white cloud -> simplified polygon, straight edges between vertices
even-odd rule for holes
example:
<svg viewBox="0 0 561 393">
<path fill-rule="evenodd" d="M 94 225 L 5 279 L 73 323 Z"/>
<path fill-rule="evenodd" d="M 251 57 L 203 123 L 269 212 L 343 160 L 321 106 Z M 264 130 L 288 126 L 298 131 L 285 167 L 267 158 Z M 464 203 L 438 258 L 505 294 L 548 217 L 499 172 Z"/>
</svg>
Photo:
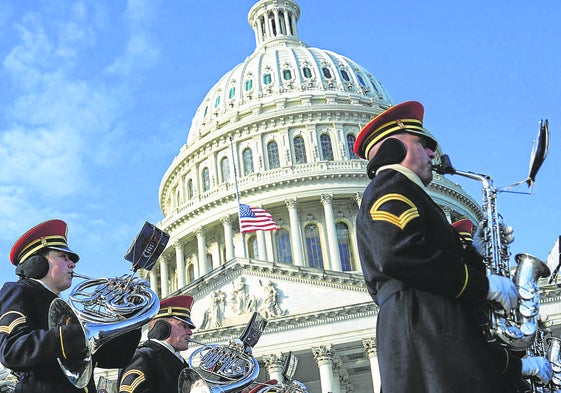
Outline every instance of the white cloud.
<svg viewBox="0 0 561 393">
<path fill-rule="evenodd" d="M 128 23 L 128 27 L 130 34 L 124 54 L 118 58 L 107 68 L 107 72 L 113 74 L 130 75 L 134 73 L 150 67 L 157 63 L 160 57 L 158 48 L 150 32 L 150 28 L 155 14 L 154 9 L 159 2 L 147 0 L 128 0 L 125 18 Z"/>
</svg>

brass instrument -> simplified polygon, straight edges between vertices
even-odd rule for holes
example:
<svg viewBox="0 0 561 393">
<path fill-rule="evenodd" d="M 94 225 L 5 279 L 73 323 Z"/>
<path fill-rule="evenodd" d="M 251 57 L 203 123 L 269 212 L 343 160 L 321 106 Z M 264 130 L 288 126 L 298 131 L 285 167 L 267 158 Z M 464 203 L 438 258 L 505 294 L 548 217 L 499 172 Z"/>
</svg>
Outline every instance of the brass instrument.
<svg viewBox="0 0 561 393">
<path fill-rule="evenodd" d="M 448 155 L 442 155 L 440 164 L 432 167 L 439 174 L 453 174 L 480 181 L 483 189 L 483 200 L 482 207 L 484 218 L 480 228 L 482 237 L 483 255 L 489 274 L 497 274 L 512 279 L 517 288 L 518 294 L 517 308 L 512 312 L 495 304 L 491 306 L 489 332 L 490 340 L 497 340 L 505 347 L 519 351 L 523 351 L 532 356 L 546 356 L 546 351 L 551 354 L 549 358 L 551 362 L 556 361 L 560 368 L 559 360 L 558 339 L 546 340 L 545 336 L 548 332 L 539 313 L 540 297 L 539 278 L 550 276 L 550 270 L 546 264 L 530 254 L 522 253 L 515 256 L 517 266 L 512 278 L 511 274 L 509 245 L 512 241 L 512 229 L 504 226 L 498 213 L 496 202 L 498 192 L 526 183 L 529 187 L 533 185 L 538 171 L 547 155 L 549 144 L 549 129 L 547 119 L 540 122 L 538 137 L 531 154 L 529 173 L 525 180 L 504 188 L 500 190 L 493 186 L 493 181 L 488 175 L 459 171 L 453 168 Z M 547 340 L 552 344 L 549 351 L 545 348 Z M 538 391 L 536 387 L 533 382 L 533 391 Z"/>
<path fill-rule="evenodd" d="M 251 384 L 257 378 L 260 369 L 257 361 L 252 354 L 252 349 L 260 337 L 268 321 L 262 318 L 255 312 L 239 339 L 232 339 L 226 345 L 212 344 L 203 344 L 192 353 L 188 360 L 189 367 L 181 371 L 178 382 L 180 393 L 227 393 L 240 391 Z M 198 344 L 195 340 L 189 340 Z"/>
<path fill-rule="evenodd" d="M 141 268 L 151 270 L 169 239 L 169 235 L 148 223 L 146 223 L 124 258 L 132 262 L 133 274 L 114 278 L 91 278 L 74 273 L 73 276 L 86 280 L 71 290 L 68 303 L 58 297 L 51 303 L 48 318 L 49 328 L 65 325 L 69 323 L 79 323 L 84 333 L 86 354 L 83 359 L 76 360 L 58 359 L 59 364 L 67 379 L 79 389 L 86 387 L 93 372 L 92 357 L 100 348 L 118 336 L 141 327 L 156 315 L 159 309 L 158 295 L 151 289 L 147 281 L 135 276 L 136 271 Z"/>
</svg>

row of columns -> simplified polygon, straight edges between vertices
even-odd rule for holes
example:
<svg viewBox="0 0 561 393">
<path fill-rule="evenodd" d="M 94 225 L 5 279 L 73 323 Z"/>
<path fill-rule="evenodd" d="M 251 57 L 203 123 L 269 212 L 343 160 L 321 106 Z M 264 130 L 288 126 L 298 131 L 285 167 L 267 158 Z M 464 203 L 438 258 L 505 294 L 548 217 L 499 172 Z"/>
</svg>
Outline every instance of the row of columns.
<svg viewBox="0 0 561 393">
<path fill-rule="evenodd" d="M 353 387 L 343 363 L 336 353 L 332 345 L 326 345 L 312 348 L 313 357 L 319 369 L 321 390 L 322 393 L 345 393 L 353 391 Z M 370 362 L 372 380 L 373 392 L 379 392 L 381 387 L 380 378 L 375 341 L 375 338 L 363 339 L 363 344 L 364 350 Z M 285 360 L 283 356 L 273 355 L 265 355 L 264 360 L 269 379 L 274 379 L 282 383 L 284 378 L 282 374 Z"/>
<path fill-rule="evenodd" d="M 342 271 L 342 267 L 339 249 L 335 216 L 333 206 L 333 194 L 323 193 L 320 197 L 324 212 L 327 243 L 326 247 L 329 257 L 325 259 L 324 265 L 325 270 Z M 298 212 L 298 198 L 291 198 L 284 200 L 288 210 L 293 265 L 303 267 L 307 266 L 304 250 L 305 248 L 301 222 Z M 200 227 L 195 230 L 197 245 L 197 257 L 198 263 L 194 264 L 194 279 L 203 276 L 219 266 L 220 262 L 219 258 L 213 258 L 214 266 L 209 266 L 207 259 L 207 244 L 205 228 Z M 161 256 L 159 260 L 160 279 L 159 283 L 155 272 L 150 273 L 151 288 L 160 288 L 162 298 L 166 297 L 174 285 L 169 285 L 170 265 L 165 256 Z M 223 227 L 225 254 L 226 261 L 230 260 L 235 257 L 233 221 L 231 217 L 227 216 L 220 219 Z M 186 285 L 185 255 L 181 241 L 177 241 L 171 245 L 175 248 L 175 263 L 178 289 Z M 257 231 L 256 236 L 259 259 L 273 262 L 273 256 L 267 249 L 266 237 L 264 231 Z"/>
<path fill-rule="evenodd" d="M 273 9 L 272 14 L 268 11 L 258 17 L 257 29 L 255 30 L 256 34 L 256 40 L 258 45 L 269 39 L 280 36 L 288 36 L 297 37 L 297 31 L 291 31 L 296 30 L 297 22 L 293 13 L 287 10 L 283 10 L 283 17 L 282 22 L 280 16 L 279 9 Z M 276 29 L 273 29 L 273 20 L 275 25 Z"/>
</svg>

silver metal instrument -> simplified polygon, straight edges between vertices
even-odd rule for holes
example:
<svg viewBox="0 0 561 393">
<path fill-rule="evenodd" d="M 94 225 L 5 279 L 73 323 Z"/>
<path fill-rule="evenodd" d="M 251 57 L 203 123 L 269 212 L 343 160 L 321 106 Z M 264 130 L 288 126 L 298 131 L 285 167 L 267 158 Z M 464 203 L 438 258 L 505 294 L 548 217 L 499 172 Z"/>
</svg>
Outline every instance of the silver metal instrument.
<svg viewBox="0 0 561 393">
<path fill-rule="evenodd" d="M 85 340 L 84 344 L 86 353 L 82 359 L 58 359 L 59 364 L 67 379 L 79 389 L 86 387 L 93 373 L 92 357 L 103 345 L 110 345 L 111 340 L 121 335 L 141 327 L 156 315 L 159 309 L 158 295 L 151 289 L 147 281 L 134 275 L 139 268 L 150 270 L 161 253 L 170 236 L 149 223 L 146 223 L 131 246 L 124 258 L 132 262 L 133 274 L 114 278 L 93 278 L 73 273 L 73 277 L 85 279 L 70 292 L 68 303 L 58 297 L 51 303 L 48 318 L 49 328 L 71 324 L 79 324 L 84 332 Z"/>
<path fill-rule="evenodd" d="M 513 311 L 505 310 L 498 303 L 490 306 L 490 316 L 489 336 L 491 340 L 496 340 L 505 347 L 518 351 L 523 351 L 532 356 L 546 356 L 546 351 L 552 366 L 554 361 L 559 365 L 559 339 L 544 337 L 549 333 L 539 312 L 540 298 L 539 278 L 550 276 L 550 270 L 544 262 L 530 254 L 522 253 L 515 256 L 517 264 L 515 272 L 511 276 L 510 256 L 509 245 L 512 241 L 512 229 L 503 224 L 496 205 L 497 193 L 525 183 L 530 187 L 534 184 L 536 175 L 547 155 L 549 144 L 549 129 L 547 120 L 541 121 L 537 139 L 532 151 L 528 175 L 526 179 L 499 190 L 493 184 L 492 178 L 485 174 L 459 171 L 453 168 L 447 155 L 441 155 L 441 163 L 432 167 L 438 174 L 454 174 L 482 182 L 483 196 L 482 209 L 484 218 L 480 226 L 484 260 L 489 274 L 496 274 L 512 279 L 517 288 L 518 296 L 517 308 Z M 536 382 L 532 381 L 533 392 L 542 391 Z M 551 343 L 549 351 L 545 348 L 547 342 Z"/>
<path fill-rule="evenodd" d="M 527 350 L 534 341 L 538 329 L 540 292 L 537 282 L 540 277 L 547 277 L 550 273 L 546 264 L 537 258 L 529 254 L 517 254 L 515 258 L 518 264 L 513 278 L 511 273 L 509 245 L 512 241 L 512 229 L 503 224 L 496 205 L 497 195 L 499 191 L 493 184 L 493 179 L 489 175 L 457 170 L 452 166 L 448 155 L 441 155 L 441 164 L 432 166 L 438 174 L 452 174 L 461 176 L 481 182 L 483 194 L 482 210 L 484 217 L 479 229 L 482 238 L 483 256 L 489 274 L 497 274 L 505 277 L 512 278 L 518 290 L 518 304 L 515 311 L 505 310 L 498 304 L 492 304 L 490 312 L 490 324 L 489 328 L 490 338 L 497 340 L 506 347 L 516 350 Z M 527 178 L 523 181 L 514 184 L 510 187 L 525 183 L 532 185 L 538 170 L 546 156 L 549 144 L 549 134 L 548 121 L 541 122 L 537 142 L 533 150 L 530 162 L 530 170 Z"/>
<path fill-rule="evenodd" d="M 189 367 L 182 370 L 178 382 L 180 393 L 227 393 L 240 391 L 251 384 L 257 378 L 260 369 L 258 361 L 252 356 L 252 347 L 256 344 L 268 321 L 260 317 L 258 313 L 254 313 L 248 324 L 239 339 L 232 339 L 226 345 L 212 344 L 203 344 L 192 353 L 188 360 Z"/>
</svg>

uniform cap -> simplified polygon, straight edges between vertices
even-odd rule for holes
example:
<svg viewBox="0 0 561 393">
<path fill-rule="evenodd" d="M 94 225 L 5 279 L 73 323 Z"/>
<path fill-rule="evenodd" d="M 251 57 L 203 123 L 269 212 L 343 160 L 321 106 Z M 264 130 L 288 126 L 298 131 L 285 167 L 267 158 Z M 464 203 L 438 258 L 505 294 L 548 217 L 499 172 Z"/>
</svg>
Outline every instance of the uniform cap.
<svg viewBox="0 0 561 393">
<path fill-rule="evenodd" d="M 471 243 L 473 242 L 472 232 L 473 228 L 473 224 L 471 220 L 467 219 L 462 219 L 453 223 L 452 225 L 456 230 L 459 234 L 466 242 Z"/>
<path fill-rule="evenodd" d="M 195 326 L 190 318 L 191 310 L 194 301 L 193 297 L 186 295 L 181 295 L 173 297 L 167 298 L 160 302 L 160 308 L 155 318 L 172 317 L 178 319 L 187 324 L 192 328 L 195 328 Z"/>
<path fill-rule="evenodd" d="M 375 117 L 363 128 L 357 137 L 354 146 L 354 151 L 357 156 L 364 159 L 368 159 L 369 152 L 378 142 L 391 135 L 404 132 L 420 135 L 425 137 L 429 143 L 428 146 L 431 150 L 436 151 L 438 143 L 432 134 L 422 126 L 424 111 L 422 104 L 416 101 L 409 101 L 393 106 Z"/>
<path fill-rule="evenodd" d="M 34 254 L 42 250 L 47 249 L 58 250 L 67 252 L 70 259 L 74 262 L 79 262 L 79 256 L 68 247 L 67 240 L 67 225 L 63 220 L 54 219 L 39 224 L 29 230 L 18 239 L 13 246 L 10 253 L 10 260 L 13 265 L 18 265 Z"/>
</svg>

